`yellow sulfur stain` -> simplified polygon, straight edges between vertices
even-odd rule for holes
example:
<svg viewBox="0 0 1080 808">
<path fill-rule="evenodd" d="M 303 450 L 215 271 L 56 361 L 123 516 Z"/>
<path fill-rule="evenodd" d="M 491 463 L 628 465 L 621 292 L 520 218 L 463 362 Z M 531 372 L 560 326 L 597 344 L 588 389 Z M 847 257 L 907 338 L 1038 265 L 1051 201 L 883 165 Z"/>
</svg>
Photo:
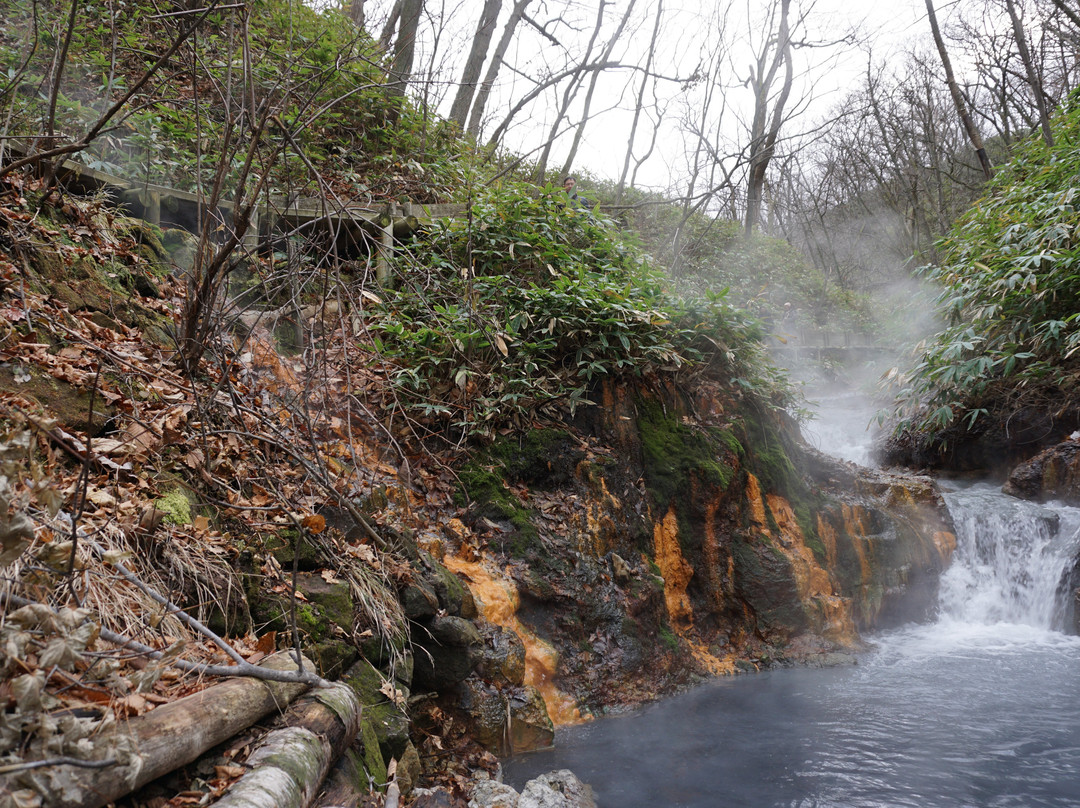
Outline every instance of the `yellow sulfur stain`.
<svg viewBox="0 0 1080 808">
<path fill-rule="evenodd" d="M 767 530 L 767 524 L 763 500 L 761 494 L 759 482 L 755 475 L 747 473 L 746 497 L 750 510 L 750 516 L 755 525 L 760 529 Z"/>
<path fill-rule="evenodd" d="M 957 539 L 954 533 L 947 531 L 938 531 L 933 534 L 934 544 L 941 557 L 944 561 L 948 561 L 951 557 L 956 548 Z"/>
<path fill-rule="evenodd" d="M 449 569 L 464 576 L 484 618 L 490 622 L 512 631 L 521 639 L 526 651 L 525 683 L 536 688 L 543 698 L 550 718 L 556 726 L 580 723 L 585 720 L 572 699 L 557 688 L 554 682 L 558 659 L 557 651 L 522 624 L 517 615 L 520 600 L 516 587 L 512 581 L 492 571 L 482 558 L 478 561 L 471 561 L 447 554 L 441 562 Z"/>
<path fill-rule="evenodd" d="M 722 657 L 718 657 L 711 653 L 705 645 L 689 637 L 683 636 L 682 639 L 689 648 L 694 658 L 709 675 L 720 676 L 733 675 L 736 671 L 734 654 L 727 654 Z"/>
<path fill-rule="evenodd" d="M 693 624 L 693 612 L 687 592 L 687 588 L 694 573 L 693 569 L 683 556 L 679 545 L 678 522 L 673 504 L 663 519 L 654 526 L 654 556 L 664 581 L 664 593 L 667 610 L 672 627 L 677 631 L 684 631 Z"/>
</svg>

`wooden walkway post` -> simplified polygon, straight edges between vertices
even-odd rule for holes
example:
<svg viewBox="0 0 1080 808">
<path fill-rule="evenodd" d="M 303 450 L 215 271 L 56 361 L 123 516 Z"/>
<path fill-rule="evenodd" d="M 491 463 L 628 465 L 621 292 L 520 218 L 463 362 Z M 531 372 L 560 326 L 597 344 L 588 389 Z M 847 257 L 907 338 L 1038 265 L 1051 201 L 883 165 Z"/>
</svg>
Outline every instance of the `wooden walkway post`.
<svg viewBox="0 0 1080 808">
<path fill-rule="evenodd" d="M 376 269 L 376 278 L 380 287 L 388 287 L 390 280 L 390 273 L 389 260 L 393 252 L 393 231 L 394 217 L 397 211 L 395 203 L 391 202 L 386 207 L 377 220 L 380 230 Z"/>
</svg>

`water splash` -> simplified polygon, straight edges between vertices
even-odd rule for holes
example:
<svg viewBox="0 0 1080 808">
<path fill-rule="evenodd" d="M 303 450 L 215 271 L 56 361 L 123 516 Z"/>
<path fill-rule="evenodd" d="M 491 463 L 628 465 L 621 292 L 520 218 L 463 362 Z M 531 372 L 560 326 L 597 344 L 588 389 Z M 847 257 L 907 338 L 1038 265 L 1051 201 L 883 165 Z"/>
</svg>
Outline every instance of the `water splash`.
<svg viewBox="0 0 1080 808">
<path fill-rule="evenodd" d="M 942 576 L 939 603 L 941 622 L 989 626 L 1003 624 L 1012 624 L 1045 630 L 1063 629 L 1065 604 L 1061 585 L 1072 568 L 1080 543 L 1080 509 L 1063 506 L 1046 507 L 1002 495 L 994 485 L 980 484 L 944 495 L 955 524 L 958 542 L 951 566 Z"/>
</svg>

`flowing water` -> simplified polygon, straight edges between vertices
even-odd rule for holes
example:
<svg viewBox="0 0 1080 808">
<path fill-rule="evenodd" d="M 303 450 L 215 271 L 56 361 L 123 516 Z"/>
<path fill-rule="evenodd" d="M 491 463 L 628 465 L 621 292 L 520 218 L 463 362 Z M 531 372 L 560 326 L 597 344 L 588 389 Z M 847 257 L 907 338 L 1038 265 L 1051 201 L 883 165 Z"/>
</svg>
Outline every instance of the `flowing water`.
<svg viewBox="0 0 1080 808">
<path fill-rule="evenodd" d="M 931 624 L 914 625 L 870 638 L 875 647 L 850 668 L 784 670 L 721 680 L 633 713 L 559 731 L 555 749 L 507 761 L 506 780 L 518 787 L 541 772 L 567 767 L 593 786 L 600 808 L 815 806 L 895 808 L 1080 806 L 1080 638 L 1060 632 L 1067 618 L 1062 583 L 1080 546 L 1080 510 L 1061 506 L 1039 506 L 1005 497 L 993 485 L 977 484 L 950 490 L 945 496 L 957 526 L 958 546 L 953 562 L 942 578 L 938 615 Z"/>
</svg>

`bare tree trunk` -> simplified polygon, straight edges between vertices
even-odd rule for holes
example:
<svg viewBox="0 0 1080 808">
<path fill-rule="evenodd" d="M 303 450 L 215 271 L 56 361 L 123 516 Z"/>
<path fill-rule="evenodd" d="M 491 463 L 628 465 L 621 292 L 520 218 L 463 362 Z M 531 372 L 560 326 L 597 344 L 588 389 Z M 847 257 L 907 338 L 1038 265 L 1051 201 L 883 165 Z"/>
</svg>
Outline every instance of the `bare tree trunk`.
<svg viewBox="0 0 1080 808">
<path fill-rule="evenodd" d="M 516 0 L 513 9 L 494 52 L 483 80 L 476 92 L 468 122 L 467 133 L 474 138 L 478 138 L 487 102 L 518 24 L 523 17 L 525 10 L 532 0 Z"/>
<path fill-rule="evenodd" d="M 621 202 L 625 188 L 630 165 L 633 155 L 633 148 L 640 119 L 644 105 L 644 96 L 655 55 L 656 47 L 663 14 L 663 0 L 658 0 L 654 25 L 644 71 L 636 100 L 634 114 L 628 138 L 626 153 L 616 192 L 616 204 Z"/>
<path fill-rule="evenodd" d="M 565 175 L 570 171 L 582 138 L 585 127 L 589 121 L 592 101 L 600 72 L 595 72 L 591 77 L 584 104 L 581 120 L 575 131 L 570 150 L 560 172 Z M 605 61 L 609 60 L 612 53 L 628 22 L 636 4 L 636 0 L 630 0 L 625 13 L 617 29 L 612 36 L 601 58 Z"/>
<path fill-rule="evenodd" d="M 600 0 L 595 25 L 584 54 L 576 70 L 571 75 L 571 80 L 564 93 L 549 131 L 549 135 L 543 147 L 535 172 L 535 180 L 541 183 L 547 170 L 547 164 L 553 143 L 557 139 L 560 127 L 567 114 L 569 108 L 580 87 L 584 77 L 584 69 L 590 58 L 602 26 L 605 7 L 610 4 L 610 0 Z"/>
<path fill-rule="evenodd" d="M 380 34 L 379 41 L 380 48 L 384 52 L 388 52 L 401 18 L 402 10 L 405 0 L 395 0 L 387 19 Z"/>
<path fill-rule="evenodd" d="M 77 775 L 79 787 L 76 791 L 58 789 L 49 795 L 48 805 L 57 808 L 96 808 L 114 802 L 154 779 L 194 760 L 209 749 L 223 742 L 272 712 L 279 711 L 306 689 L 306 685 L 273 683 L 247 678 L 235 678 L 162 706 L 145 715 L 115 724 L 111 735 L 103 734 L 95 737 L 95 747 L 129 749 L 133 752 L 129 762 L 108 768 L 83 770 Z M 264 661 L 263 666 L 276 670 L 296 670 L 297 666 L 289 654 L 278 654 Z"/>
<path fill-rule="evenodd" d="M 749 152 L 749 171 L 746 201 L 745 229 L 748 236 L 760 222 L 766 173 L 770 162 L 775 152 L 775 146 L 783 120 L 784 111 L 793 83 L 793 60 L 789 24 L 790 0 L 779 0 L 780 22 L 770 55 L 770 43 L 766 43 L 758 57 L 757 64 L 753 66 L 749 80 L 755 94 L 755 111 L 752 125 Z M 775 102 L 770 117 L 768 107 L 769 97 L 780 65 L 784 65 L 784 78 L 780 93 Z"/>
<path fill-rule="evenodd" d="M 401 0 L 401 10 L 387 90 L 389 96 L 403 98 L 412 73 L 415 51 L 415 42 L 423 7 L 423 0 Z"/>
<path fill-rule="evenodd" d="M 1038 110 L 1041 130 L 1044 141 L 1050 148 L 1055 144 L 1050 124 L 1049 115 L 1042 83 L 1035 66 L 1014 0 L 1006 0 L 1006 6 L 1012 25 L 1016 45 L 1026 72 L 1027 80 L 1032 90 Z"/>
<path fill-rule="evenodd" d="M 460 129 L 464 130 L 467 116 L 477 88 L 477 83 L 480 76 L 497 20 L 501 5 L 501 0 L 485 0 L 472 45 L 463 72 L 462 77 L 449 114 L 449 119 L 456 122 Z"/>
<path fill-rule="evenodd" d="M 955 107 L 978 159 L 984 175 L 989 180 L 993 174 L 992 168 L 981 137 L 975 126 L 955 78 L 950 59 L 940 29 L 932 0 L 924 0 L 935 43 L 944 68 L 947 85 Z"/>
<path fill-rule="evenodd" d="M 286 717 L 286 726 L 267 735 L 245 763 L 251 770 L 242 776 L 216 804 L 222 808 L 305 808 L 311 804 L 330 768 L 341 752 L 353 742 L 360 728 L 361 705 L 354 691 L 347 684 L 335 683 L 293 707 Z"/>
<path fill-rule="evenodd" d="M 348 4 L 348 17 L 358 28 L 362 29 L 365 24 L 365 17 L 364 0 L 350 0 Z"/>
</svg>

